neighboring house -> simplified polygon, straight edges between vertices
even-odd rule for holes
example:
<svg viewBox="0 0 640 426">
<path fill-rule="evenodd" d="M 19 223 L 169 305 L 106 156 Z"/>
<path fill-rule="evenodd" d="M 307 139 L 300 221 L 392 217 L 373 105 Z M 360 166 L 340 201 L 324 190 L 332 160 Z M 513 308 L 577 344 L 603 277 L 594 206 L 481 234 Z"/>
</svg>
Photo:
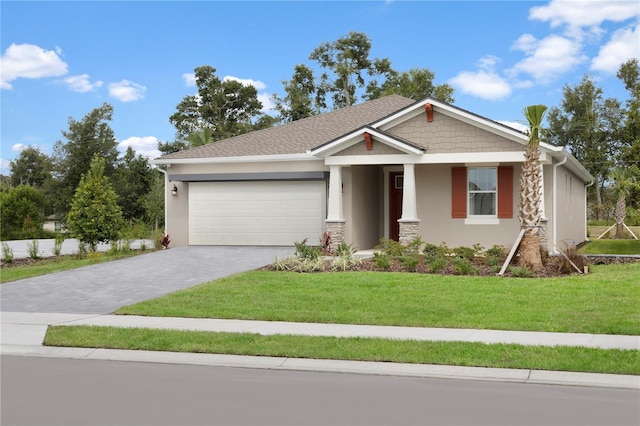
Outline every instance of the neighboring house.
<svg viewBox="0 0 640 426">
<path fill-rule="evenodd" d="M 48 231 L 57 232 L 66 232 L 66 227 L 65 229 L 62 225 L 61 219 L 55 214 L 52 214 L 46 218 L 43 224 L 43 229 Z"/>
<path fill-rule="evenodd" d="M 317 116 L 219 141 L 211 144 L 162 156 L 152 162 L 166 167 L 166 230 L 175 246 L 194 245 L 289 245 L 307 238 L 310 244 L 319 244 L 324 231 L 330 232 L 333 244 L 344 241 L 360 249 L 371 249 L 384 237 L 407 242 L 418 236 L 435 245 L 445 241 L 449 246 L 495 245 L 513 246 L 520 229 L 517 212 L 519 180 L 527 135 L 517 130 L 434 99 L 414 101 L 395 94 Z M 586 188 L 593 180 L 587 170 L 565 149 L 542 143 L 540 148 L 543 167 L 543 214 L 549 252 L 562 242 L 579 243 L 586 239 Z"/>
</svg>

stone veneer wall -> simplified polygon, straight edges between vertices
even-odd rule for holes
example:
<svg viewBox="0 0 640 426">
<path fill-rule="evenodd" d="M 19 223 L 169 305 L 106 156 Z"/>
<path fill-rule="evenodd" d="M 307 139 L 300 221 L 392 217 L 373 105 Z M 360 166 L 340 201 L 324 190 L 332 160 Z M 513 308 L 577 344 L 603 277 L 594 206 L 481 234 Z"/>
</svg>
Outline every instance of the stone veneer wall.
<svg viewBox="0 0 640 426">
<path fill-rule="evenodd" d="M 399 241 L 401 244 L 406 245 L 413 241 L 416 238 L 420 236 L 420 221 L 402 222 L 402 220 L 399 224 Z"/>
<path fill-rule="evenodd" d="M 330 241 L 329 248 L 332 252 L 336 250 L 339 244 L 345 241 L 345 229 L 346 225 L 345 221 L 327 221 L 326 224 L 325 229 L 330 235 Z"/>
</svg>

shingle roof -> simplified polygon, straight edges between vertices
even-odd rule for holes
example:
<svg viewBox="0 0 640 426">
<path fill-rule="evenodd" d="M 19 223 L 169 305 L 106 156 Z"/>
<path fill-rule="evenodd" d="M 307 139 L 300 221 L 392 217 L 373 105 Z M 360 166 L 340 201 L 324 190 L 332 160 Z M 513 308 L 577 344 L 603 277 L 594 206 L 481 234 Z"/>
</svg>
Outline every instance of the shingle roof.
<svg viewBox="0 0 640 426">
<path fill-rule="evenodd" d="M 390 115 L 416 102 L 398 95 L 391 95 L 381 98 L 347 107 L 320 115 L 303 119 L 282 125 L 252 132 L 198 147 L 165 155 L 159 158 L 164 160 L 179 159 L 271 155 L 294 154 L 300 154 Z"/>
</svg>

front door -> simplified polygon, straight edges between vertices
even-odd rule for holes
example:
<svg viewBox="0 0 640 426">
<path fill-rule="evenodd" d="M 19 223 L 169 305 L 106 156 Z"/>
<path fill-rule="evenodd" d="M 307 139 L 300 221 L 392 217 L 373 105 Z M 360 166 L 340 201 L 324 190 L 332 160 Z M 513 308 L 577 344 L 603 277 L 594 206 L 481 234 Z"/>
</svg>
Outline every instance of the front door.
<svg viewBox="0 0 640 426">
<path fill-rule="evenodd" d="M 403 172 L 390 172 L 389 175 L 389 238 L 392 240 L 399 241 L 399 225 L 398 221 L 402 216 L 403 183 Z"/>
</svg>

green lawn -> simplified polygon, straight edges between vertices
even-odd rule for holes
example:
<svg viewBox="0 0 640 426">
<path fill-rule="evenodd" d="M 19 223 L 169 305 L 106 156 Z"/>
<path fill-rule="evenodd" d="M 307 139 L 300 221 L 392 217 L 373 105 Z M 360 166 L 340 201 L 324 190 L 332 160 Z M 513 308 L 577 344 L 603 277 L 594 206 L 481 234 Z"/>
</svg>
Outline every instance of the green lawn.
<svg viewBox="0 0 640 426">
<path fill-rule="evenodd" d="M 41 259 L 34 263 L 28 265 L 5 267 L 0 271 L 0 283 L 4 283 L 67 270 L 83 267 L 93 264 L 117 260 L 145 253 L 150 251 L 135 250 L 128 253 L 122 253 L 112 254 L 99 252 L 84 258 L 69 255 L 58 258 L 52 257 Z"/>
<path fill-rule="evenodd" d="M 490 344 L 459 342 L 434 342 L 402 341 L 372 338 L 347 338 L 280 335 L 266 336 L 251 334 L 139 329 L 125 329 L 109 327 L 81 326 L 58 326 L 49 328 L 45 340 L 45 345 L 60 346 L 205 353 L 350 360 L 452 365 L 486 367 L 624 374 L 640 374 L 640 352 L 631 350 L 607 350 L 588 348 L 527 346 L 508 344 Z"/>
<path fill-rule="evenodd" d="M 138 315 L 242 319 L 305 322 L 490 329 L 640 335 L 640 263 L 621 265 L 593 266 L 590 275 L 540 279 L 430 275 L 426 274 L 360 272 L 303 274 L 288 272 L 251 271 L 207 283 L 159 298 L 122 308 L 116 313 Z"/>
<path fill-rule="evenodd" d="M 623 240 L 618 240 L 603 239 L 599 240 L 592 240 L 580 248 L 579 252 L 583 254 L 610 254 L 633 255 L 640 255 L 640 240 L 631 239 Z"/>
</svg>

